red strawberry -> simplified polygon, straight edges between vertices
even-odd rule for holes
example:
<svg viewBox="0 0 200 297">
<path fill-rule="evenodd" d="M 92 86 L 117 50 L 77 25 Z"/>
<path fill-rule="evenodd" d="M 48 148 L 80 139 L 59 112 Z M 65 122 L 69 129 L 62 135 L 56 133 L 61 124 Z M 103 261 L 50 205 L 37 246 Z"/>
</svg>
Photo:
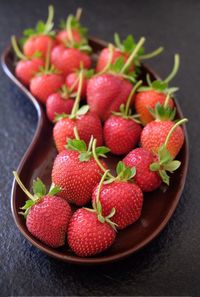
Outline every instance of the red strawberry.
<svg viewBox="0 0 200 297">
<path fill-rule="evenodd" d="M 47 115 L 50 121 L 54 121 L 56 116 L 63 113 L 68 114 L 70 114 L 72 110 L 74 103 L 74 99 L 69 97 L 71 92 L 67 89 L 65 85 L 64 85 L 60 91 L 49 96 L 46 102 L 46 109 Z"/>
<path fill-rule="evenodd" d="M 174 124 L 175 123 L 170 120 L 167 120 L 163 121 L 153 121 L 146 125 L 142 132 L 141 137 L 141 143 L 142 147 L 151 151 L 154 153 L 156 153 L 161 145 L 164 143 L 171 129 L 173 128 Z M 184 142 L 184 135 L 183 131 L 181 127 L 177 127 L 173 132 L 171 135 L 169 140 L 167 144 L 167 148 L 173 158 L 175 158 L 179 152 Z"/>
<path fill-rule="evenodd" d="M 42 59 L 34 57 L 34 58 L 29 59 L 24 55 L 21 52 L 17 44 L 16 38 L 13 36 L 11 39 L 12 45 L 15 52 L 15 53 L 19 59 L 21 59 L 17 64 L 15 70 L 16 75 L 18 78 L 24 85 L 29 86 L 30 81 L 33 77 L 39 70 L 44 64 L 44 62 Z"/>
<path fill-rule="evenodd" d="M 64 245 L 65 241 L 66 234 L 68 226 L 71 216 L 71 209 L 69 205 L 63 198 L 58 197 L 54 196 L 60 191 L 58 187 L 52 187 L 47 195 L 46 193 L 46 187 L 39 178 L 33 182 L 33 189 L 34 195 L 31 194 L 23 185 L 18 176 L 16 172 L 14 172 L 15 177 L 19 185 L 25 193 L 29 198 L 26 203 L 22 209 L 26 212 L 22 213 L 26 219 L 26 224 L 27 228 L 31 234 L 49 246 L 56 248 Z"/>
<path fill-rule="evenodd" d="M 76 92 L 78 91 L 79 79 L 80 71 L 75 71 L 77 72 L 70 73 L 66 78 L 66 86 L 73 91 Z M 93 70 L 85 70 L 87 69 L 83 70 L 83 79 L 81 91 L 81 98 L 85 98 L 86 97 L 86 93 L 88 80 L 93 74 Z"/>
<path fill-rule="evenodd" d="M 169 106 L 172 110 L 174 106 L 173 98 L 167 98 L 167 93 L 169 97 L 173 95 L 171 94 L 179 89 L 177 88 L 168 88 L 168 85 L 177 72 L 179 67 L 179 55 L 175 55 L 174 67 L 170 75 L 164 80 L 156 80 L 152 82 L 151 81 L 149 76 L 147 76 L 149 86 L 141 87 L 135 98 L 135 104 L 136 112 L 140 115 L 140 119 L 144 125 L 154 120 L 154 118 L 152 114 L 151 115 L 151 111 L 155 109 L 155 108 L 158 103 L 162 106 Z"/>
<path fill-rule="evenodd" d="M 77 8 L 76 16 L 70 15 L 67 18 L 66 22 L 62 21 L 61 24 L 62 30 L 58 32 L 57 37 L 56 35 L 56 40 L 60 43 L 70 47 L 76 44 L 82 45 L 87 44 L 87 37 L 86 35 L 87 29 L 82 26 L 79 22 L 82 11 L 83 10 L 79 8 L 78 10 Z"/>
<path fill-rule="evenodd" d="M 107 119 L 104 125 L 103 134 L 106 146 L 108 147 L 113 154 L 119 155 L 126 154 L 135 147 L 139 140 L 142 129 L 136 120 L 131 114 L 131 110 L 129 108 L 131 100 L 134 94 L 136 89 L 141 85 L 142 81 L 139 81 L 130 93 L 127 101 L 126 106 L 121 105 L 120 112 L 114 114 Z"/>
<path fill-rule="evenodd" d="M 97 139 L 97 146 L 102 145 L 103 139 L 102 132 L 102 128 L 100 120 L 96 114 L 88 111 L 89 106 L 83 106 L 77 111 L 79 105 L 80 99 L 80 94 L 82 87 L 83 72 L 81 70 L 79 83 L 79 87 L 74 105 L 72 111 L 70 115 L 62 115 L 60 120 L 55 124 L 53 132 L 54 140 L 57 148 L 60 153 L 65 147 L 66 141 L 67 143 L 67 138 L 74 138 L 74 127 L 77 127 L 80 138 L 89 144 L 90 138 L 92 136 Z"/>
<path fill-rule="evenodd" d="M 68 230 L 68 243 L 73 252 L 77 255 L 81 257 L 86 257 L 90 256 L 95 255 L 104 251 L 110 247 L 113 243 L 115 239 L 116 235 L 115 231 L 109 223 L 100 221 L 96 213 L 84 208 L 81 208 L 76 211 L 71 218 Z"/>
<path fill-rule="evenodd" d="M 49 45 L 52 49 L 54 47 L 56 43 L 52 36 L 53 34 L 52 27 L 53 29 L 53 19 L 54 11 L 53 6 L 49 5 L 49 13 L 48 18 L 46 23 L 39 21 L 36 27 L 36 29 L 28 29 L 24 31 L 25 41 L 23 47 L 23 51 L 26 56 L 31 58 L 32 57 L 37 53 L 39 52 L 43 58 L 44 57 L 45 57 L 47 53 Z"/>
<path fill-rule="evenodd" d="M 60 196 L 64 198 L 69 202 L 80 206 L 84 205 L 90 201 L 93 189 L 95 185 L 99 182 L 101 178 L 102 170 L 94 159 L 94 155 L 91 151 L 91 141 L 88 150 L 85 141 L 73 139 L 75 140 L 68 139 L 67 149 L 58 154 L 54 162 L 52 173 L 52 181 L 62 189 Z M 105 147 L 100 147 L 95 150 L 99 155 L 103 155 L 110 150 Z M 102 161 L 101 166 L 106 166 Z"/>
<path fill-rule="evenodd" d="M 157 172 L 150 169 L 150 165 L 154 163 L 157 159 L 151 152 L 143 148 L 137 148 L 133 150 L 123 159 L 124 164 L 127 166 L 136 168 L 136 173 L 134 177 L 135 182 L 136 182 L 143 192 L 149 192 L 154 190 L 160 187 L 161 183 L 161 178 Z"/>
<path fill-rule="evenodd" d="M 87 101 L 90 107 L 90 111 L 96 111 L 102 120 L 106 120 L 110 115 L 112 111 L 118 111 L 121 104 L 126 103 L 128 97 L 132 88 L 132 84 L 124 77 L 128 77 L 125 73 L 129 67 L 131 62 L 146 39 L 141 38 L 134 50 L 124 65 L 123 61 L 119 63 L 117 62 L 113 67 L 112 73 L 109 73 L 109 68 L 111 65 L 109 64 L 104 74 L 102 74 L 95 76 L 89 80 L 87 88 Z"/>
<path fill-rule="evenodd" d="M 81 65 L 85 68 L 88 69 L 91 65 L 91 58 L 86 53 L 82 52 L 78 49 L 74 48 L 67 48 L 63 45 L 59 45 L 55 47 L 54 47 L 51 53 L 51 63 L 59 70 L 65 75 L 67 75 L 72 72 L 73 72 L 78 69 L 80 69 Z"/>
<path fill-rule="evenodd" d="M 126 39 L 122 42 L 121 41 L 119 36 L 116 32 L 114 36 L 115 46 L 113 52 L 111 63 L 112 64 L 114 64 L 119 58 L 123 58 L 125 62 L 126 62 L 130 55 L 132 51 L 133 51 L 137 44 L 136 44 L 132 35 L 128 35 Z M 151 53 L 144 55 L 144 48 L 140 48 L 140 49 L 135 57 L 133 62 L 131 63 L 130 68 L 129 70 L 134 71 L 135 65 L 140 67 L 140 60 L 145 59 L 151 58 L 160 54 L 163 50 L 162 46 L 156 50 Z M 100 53 L 98 58 L 96 70 L 98 72 L 102 71 L 107 64 L 110 58 L 109 48 L 104 48 Z"/>
<path fill-rule="evenodd" d="M 130 179 L 135 175 L 135 168 L 126 167 L 120 160 L 117 167 L 117 172 L 118 176 L 116 178 L 112 178 L 104 183 L 103 182 L 107 173 L 106 171 L 99 185 L 97 185 L 94 189 L 92 197 L 93 203 L 93 207 L 97 209 L 99 200 L 102 208 L 102 214 L 105 218 L 112 212 L 113 208 L 116 209 L 112 218 L 112 222 L 115 223 L 118 229 L 123 229 L 137 221 L 141 215 L 141 213 L 143 202 L 143 194 L 140 188 L 135 184 L 128 181 Z"/>
</svg>

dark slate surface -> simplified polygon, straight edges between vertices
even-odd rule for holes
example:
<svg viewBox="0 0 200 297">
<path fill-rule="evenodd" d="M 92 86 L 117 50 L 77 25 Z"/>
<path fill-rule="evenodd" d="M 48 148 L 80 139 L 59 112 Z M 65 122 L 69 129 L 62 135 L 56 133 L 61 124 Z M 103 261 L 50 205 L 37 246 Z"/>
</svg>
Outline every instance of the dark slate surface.
<svg viewBox="0 0 200 297">
<path fill-rule="evenodd" d="M 173 83 L 181 88 L 178 97 L 185 115 L 189 118 L 190 122 L 188 126 L 191 152 L 189 173 L 181 201 L 172 219 L 162 234 L 149 246 L 137 254 L 122 262 L 112 265 L 100 267 L 79 267 L 58 262 L 41 253 L 29 244 L 20 234 L 14 224 L 10 209 L 10 194 L 12 179 L 12 170 L 16 168 L 33 136 L 37 121 L 36 111 L 27 100 L 12 84 L 0 69 L 0 189 L 1 193 L 0 214 L 1 227 L 0 232 L 0 296 L 15 295 L 48 295 L 52 296 L 65 295 L 169 295 L 181 295 L 200 296 L 200 234 L 199 230 L 200 220 L 199 181 L 200 148 L 199 144 L 200 132 L 198 121 L 200 110 L 199 86 L 200 66 L 199 60 L 200 46 L 200 4 L 199 0 L 185 1 L 129 1 L 50 1 L 56 5 L 56 20 L 70 12 L 74 12 L 79 5 L 85 8 L 83 19 L 84 24 L 90 27 L 90 33 L 106 40 L 111 40 L 113 32 L 117 31 L 124 36 L 129 33 L 133 33 L 137 38 L 144 34 L 147 38 L 146 49 L 151 50 L 160 45 L 165 46 L 166 52 L 159 58 L 153 60 L 150 64 L 164 77 L 170 70 L 174 53 L 179 52 L 182 58 L 180 71 Z M 11 34 L 19 34 L 23 29 L 33 24 L 40 18 L 45 18 L 48 1 L 27 1 L 23 0 L 7 1 L 1 0 L 0 5 L 0 46 L 1 52 L 8 43 Z"/>
</svg>

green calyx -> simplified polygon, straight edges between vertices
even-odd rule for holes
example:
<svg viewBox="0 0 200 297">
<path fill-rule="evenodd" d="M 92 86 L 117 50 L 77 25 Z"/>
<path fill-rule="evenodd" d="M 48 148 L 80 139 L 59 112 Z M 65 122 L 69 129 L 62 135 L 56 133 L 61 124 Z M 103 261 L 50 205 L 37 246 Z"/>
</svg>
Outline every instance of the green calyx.
<svg viewBox="0 0 200 297">
<path fill-rule="evenodd" d="M 141 92 L 143 92 L 151 90 L 155 90 L 155 91 L 167 94 L 169 94 L 172 96 L 174 95 L 172 94 L 179 90 L 178 89 L 177 87 L 173 87 L 169 88 L 169 83 L 174 77 L 177 73 L 180 65 L 180 56 L 177 54 L 175 54 L 174 59 L 174 64 L 173 68 L 171 72 L 165 80 L 156 80 L 152 82 L 149 74 L 147 74 L 146 81 L 147 79 L 148 86 L 144 86 L 140 87 L 138 91 Z"/>
<path fill-rule="evenodd" d="M 65 146 L 67 150 L 73 150 L 79 152 L 79 158 L 80 162 L 85 162 L 89 161 L 92 156 L 94 159 L 94 152 L 92 149 L 94 139 L 92 135 L 88 147 L 85 142 L 86 141 L 80 140 L 77 128 L 75 127 L 74 129 L 75 139 L 67 139 L 67 145 Z M 95 158 L 104 157 L 106 158 L 106 154 L 110 151 L 107 147 L 103 146 L 99 147 L 95 147 Z"/>
<path fill-rule="evenodd" d="M 157 156 L 158 161 L 154 162 L 150 165 L 150 170 L 153 171 L 157 171 L 159 174 L 163 182 L 169 185 L 169 182 L 170 178 L 167 172 L 173 173 L 176 170 L 180 167 L 181 163 L 180 161 L 176 160 L 174 160 L 167 148 L 167 145 L 172 134 L 177 127 L 188 121 L 186 118 L 184 118 L 175 123 L 173 127 L 170 130 L 167 136 L 164 144 L 158 149 Z"/>
<path fill-rule="evenodd" d="M 115 177 L 115 181 L 129 181 L 133 179 L 136 173 L 136 168 L 134 167 L 130 168 L 132 167 L 125 166 L 125 164 L 121 161 L 119 161 L 116 168 L 117 177 Z"/>
<path fill-rule="evenodd" d="M 136 91 L 140 86 L 142 83 L 142 81 L 141 80 L 136 83 L 136 84 L 132 89 L 129 95 L 127 100 L 126 105 L 122 104 L 121 104 L 119 112 L 112 112 L 114 115 L 122 117 L 126 119 L 130 119 L 136 121 L 134 122 L 140 123 L 139 119 L 139 115 L 132 115 L 132 111 L 130 107 L 130 105 L 132 98 Z"/>
<path fill-rule="evenodd" d="M 71 47 L 79 49 L 82 51 L 87 52 L 91 52 L 92 50 L 90 46 L 88 44 L 87 32 L 88 30 L 80 24 L 80 18 L 82 13 L 82 9 L 80 8 L 78 8 L 76 14 L 76 16 L 73 15 L 69 15 L 66 20 L 61 20 L 60 25 L 61 28 L 65 30 L 66 30 L 68 38 L 67 40 L 63 40 L 64 43 L 66 47 L 71 48 L 73 48 Z M 80 35 L 81 36 L 81 40 L 78 44 L 74 39 L 73 34 L 73 30 L 77 31 Z"/>
<path fill-rule="evenodd" d="M 103 184 L 106 178 L 108 173 L 109 173 L 109 170 L 106 170 L 104 173 L 98 186 L 97 194 L 96 199 L 95 199 L 92 204 L 93 208 L 94 209 L 84 208 L 91 212 L 93 212 L 97 214 L 97 217 L 98 219 L 102 224 L 107 223 L 116 231 L 117 224 L 113 222 L 112 222 L 111 218 L 115 215 L 115 208 L 112 208 L 112 209 L 109 215 L 105 216 L 103 216 L 102 210 L 102 206 L 100 200 L 100 195 Z"/>
<path fill-rule="evenodd" d="M 61 191 L 61 188 L 53 184 L 51 186 L 48 193 L 47 192 L 46 187 L 42 181 L 38 178 L 35 180 L 33 180 L 33 185 L 32 190 L 33 188 L 33 194 L 30 193 L 23 184 L 20 179 L 16 171 L 13 172 L 13 173 L 16 180 L 18 184 L 23 191 L 29 198 L 26 202 L 24 206 L 20 208 L 24 211 L 22 212 L 18 212 L 21 214 L 26 218 L 28 214 L 31 207 L 39 202 L 45 195 L 52 196 L 56 195 L 57 194 Z"/>
<path fill-rule="evenodd" d="M 175 117 L 176 113 L 176 108 L 173 108 L 173 109 L 169 106 L 164 107 L 166 106 L 159 104 L 161 103 L 157 103 L 155 108 L 154 110 L 150 108 L 149 109 L 150 112 L 156 120 L 161 121 L 169 120 L 173 121 Z"/>
<path fill-rule="evenodd" d="M 27 39 L 32 36 L 43 35 L 48 35 L 53 37 L 55 36 L 55 32 L 53 29 L 54 24 L 53 22 L 54 12 L 54 8 L 51 4 L 48 8 L 48 17 L 46 23 L 45 22 L 40 20 L 36 25 L 37 26 L 33 29 L 34 28 L 29 28 L 25 30 L 24 29 L 23 35 L 25 36 L 21 39 L 21 43 L 24 44 Z"/>
</svg>

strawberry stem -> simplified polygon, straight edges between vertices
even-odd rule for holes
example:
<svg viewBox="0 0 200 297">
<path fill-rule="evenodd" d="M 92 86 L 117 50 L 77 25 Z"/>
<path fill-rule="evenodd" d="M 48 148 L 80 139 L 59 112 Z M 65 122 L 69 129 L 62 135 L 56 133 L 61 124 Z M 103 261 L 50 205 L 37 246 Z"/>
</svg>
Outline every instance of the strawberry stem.
<svg viewBox="0 0 200 297">
<path fill-rule="evenodd" d="M 77 127 L 75 125 L 74 129 L 74 133 L 76 140 L 80 140 L 80 137 L 79 136 Z"/>
<path fill-rule="evenodd" d="M 11 39 L 12 46 L 14 50 L 15 53 L 19 59 L 23 60 L 27 60 L 27 57 L 24 55 L 23 54 L 20 50 L 20 48 L 19 48 L 17 43 L 16 38 L 15 36 L 12 36 Z"/>
<path fill-rule="evenodd" d="M 164 146 L 167 147 L 168 142 L 172 134 L 176 128 L 186 122 L 188 122 L 188 120 L 189 119 L 185 118 L 180 120 L 176 123 L 175 124 L 170 130 L 167 136 L 165 141 Z"/>
<path fill-rule="evenodd" d="M 76 13 L 75 17 L 77 21 L 81 21 L 80 20 L 82 13 L 82 8 L 78 8 L 76 12 Z"/>
<path fill-rule="evenodd" d="M 83 70 L 81 70 L 79 74 L 79 80 L 78 89 L 75 101 L 73 107 L 71 114 L 71 118 L 75 118 L 76 116 L 76 114 L 78 110 L 81 96 L 81 92 L 83 80 Z"/>
<path fill-rule="evenodd" d="M 171 72 L 168 76 L 164 81 L 166 83 L 168 83 L 173 79 L 177 72 L 179 68 L 180 64 L 180 58 L 179 54 L 175 54 L 174 59 L 174 64 L 173 68 Z"/>
<path fill-rule="evenodd" d="M 96 203 L 99 203 L 100 201 L 100 194 L 103 183 L 106 178 L 107 174 L 108 174 L 109 170 L 106 170 L 104 173 L 98 186 L 98 189 L 96 199 Z"/>
<path fill-rule="evenodd" d="M 167 107 L 169 103 L 170 97 L 170 93 L 168 93 L 165 99 L 164 106 L 164 108 L 168 108 Z"/>
<path fill-rule="evenodd" d="M 93 156 L 96 162 L 100 168 L 105 174 L 106 170 L 106 169 L 99 160 L 96 153 L 96 144 L 97 140 L 95 138 L 92 145 L 92 150 Z M 114 178 L 113 177 L 109 172 L 107 173 L 110 178 Z"/>
<path fill-rule="evenodd" d="M 134 94 L 138 88 L 142 83 L 142 80 L 138 81 L 137 83 L 132 89 L 127 100 L 125 108 L 125 116 L 128 116 L 129 113 L 129 109 L 132 98 Z"/>
<path fill-rule="evenodd" d="M 54 13 L 54 8 L 51 4 L 48 8 L 48 17 L 45 25 L 45 29 L 44 34 L 48 34 L 51 30 L 53 26 L 53 22 L 51 21 L 53 21 Z"/>
<path fill-rule="evenodd" d="M 159 47 L 159 48 L 155 50 L 150 53 L 142 55 L 141 55 L 139 59 L 142 60 L 150 59 L 151 58 L 155 57 L 161 53 L 163 52 L 164 48 L 163 47 Z"/>
<path fill-rule="evenodd" d="M 13 171 L 13 174 L 18 184 L 25 194 L 33 201 L 34 201 L 36 200 L 34 196 L 28 191 L 21 181 L 16 171 Z"/>
<path fill-rule="evenodd" d="M 69 39 L 72 44 L 74 43 L 74 40 L 72 32 L 71 24 L 73 17 L 72 15 L 69 15 L 67 19 L 66 25 L 66 29 Z"/>
<path fill-rule="evenodd" d="M 109 43 L 108 48 L 109 52 L 109 56 L 108 61 L 104 68 L 97 74 L 100 75 L 106 72 L 109 68 L 112 62 L 113 57 L 114 47 L 111 43 Z"/>
<path fill-rule="evenodd" d="M 45 68 L 45 73 L 48 73 L 49 68 L 50 64 L 50 57 L 51 45 L 49 41 L 47 51 L 45 59 L 45 66 L 44 70 Z"/>
<path fill-rule="evenodd" d="M 135 56 L 141 47 L 144 43 L 145 42 L 145 38 L 143 37 L 142 37 L 137 44 L 135 48 L 131 54 L 122 68 L 120 72 L 120 73 L 124 73 L 128 67 L 129 67 Z"/>
</svg>

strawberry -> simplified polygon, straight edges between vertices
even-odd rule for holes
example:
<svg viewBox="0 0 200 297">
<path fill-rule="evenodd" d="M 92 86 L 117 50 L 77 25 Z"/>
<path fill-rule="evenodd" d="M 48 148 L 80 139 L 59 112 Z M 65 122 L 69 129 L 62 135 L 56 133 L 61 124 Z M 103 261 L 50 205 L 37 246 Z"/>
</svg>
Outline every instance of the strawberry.
<svg viewBox="0 0 200 297">
<path fill-rule="evenodd" d="M 143 148 L 137 148 L 129 152 L 129 153 L 123 160 L 124 164 L 127 166 L 136 168 L 136 173 L 134 177 L 134 180 L 144 193 L 145 192 L 149 192 L 154 190 L 160 187 L 162 181 L 157 171 L 152 171 L 150 168 L 151 164 L 153 164 L 157 159 L 151 152 Z"/>
<path fill-rule="evenodd" d="M 62 72 L 65 76 L 78 69 L 80 69 L 80 68 L 82 64 L 84 68 L 88 69 L 91 65 L 91 58 L 85 53 L 76 48 L 67 48 L 63 45 L 59 45 L 55 47 L 54 47 L 51 53 L 51 62 L 56 68 Z"/>
<path fill-rule="evenodd" d="M 96 111 L 100 118 L 105 121 L 110 115 L 112 111 L 118 111 L 121 104 L 126 103 L 128 97 L 132 89 L 132 85 L 128 79 L 134 79 L 127 74 L 128 69 L 130 64 L 145 40 L 144 38 L 141 38 L 134 50 L 124 65 L 123 58 L 121 61 L 120 59 L 116 61 L 115 65 L 111 65 L 111 58 L 102 72 L 91 78 L 88 83 L 87 90 L 87 101 L 90 107 L 90 111 Z M 109 49 L 112 57 L 112 46 L 110 45 Z"/>
<path fill-rule="evenodd" d="M 116 32 L 114 35 L 115 46 L 113 50 L 113 54 L 111 63 L 114 65 L 118 58 L 123 58 L 125 63 L 136 46 L 135 40 L 134 39 L 132 35 L 128 35 L 126 39 L 122 42 L 121 41 L 119 36 Z M 134 59 L 135 60 L 131 63 L 130 70 L 134 71 L 135 66 L 139 66 L 140 64 L 140 60 L 154 57 L 161 53 L 164 49 L 161 47 L 151 53 L 144 55 L 144 49 L 145 48 L 141 47 Z M 110 58 L 109 48 L 105 48 L 100 52 L 97 63 L 96 70 L 98 72 L 102 71 L 107 64 Z"/>
<path fill-rule="evenodd" d="M 86 32 L 87 34 L 87 29 L 81 25 L 79 21 L 81 16 L 82 10 L 81 8 L 77 9 L 76 16 L 70 15 L 67 17 L 66 21 L 62 20 L 60 26 L 61 26 L 61 30 L 57 33 L 56 38 L 57 42 L 64 45 L 68 47 L 70 47 L 75 44 L 78 45 L 82 45 L 87 44 L 88 40 L 87 39 Z"/>
<path fill-rule="evenodd" d="M 137 221 L 141 215 L 141 213 L 143 202 L 143 194 L 140 188 L 135 184 L 128 181 L 132 179 L 135 174 L 135 168 L 126 167 L 123 162 L 120 161 L 117 166 L 116 170 L 118 175 L 114 178 L 115 177 L 111 177 L 104 183 L 103 183 L 108 171 L 106 171 L 99 184 L 94 188 L 92 196 L 93 206 L 94 210 L 98 208 L 98 201 L 100 201 L 102 210 L 102 215 L 105 217 L 111 213 L 113 208 L 116 210 L 112 218 L 112 222 L 115 223 L 118 229 L 123 229 Z"/>
<path fill-rule="evenodd" d="M 104 251 L 110 247 L 113 243 L 116 237 L 116 233 L 114 229 L 111 225 L 110 220 L 101 216 L 97 215 L 97 213 L 84 208 L 81 208 L 76 211 L 71 218 L 68 230 L 68 242 L 69 246 L 75 254 L 81 257 L 86 257 L 95 255 L 100 253 Z"/>
<path fill-rule="evenodd" d="M 80 138 L 86 142 L 86 144 L 89 144 L 90 138 L 92 134 L 97 140 L 98 146 L 102 145 L 103 141 L 102 128 L 100 120 L 96 114 L 92 112 L 88 112 L 89 108 L 88 106 L 83 106 L 78 110 L 80 99 L 80 94 L 82 87 L 83 71 L 81 71 L 80 74 L 79 87 L 74 105 L 72 111 L 70 115 L 63 114 L 63 115 L 57 117 L 58 122 L 55 125 L 53 131 L 53 135 L 56 146 L 59 152 L 65 149 L 65 145 L 67 141 L 67 138 L 74 138 L 74 128 L 76 125 Z"/>
<path fill-rule="evenodd" d="M 92 137 L 90 143 L 87 149 L 86 143 L 82 140 L 74 139 L 75 140 L 68 139 L 68 143 L 65 150 L 58 154 L 55 160 L 53 165 L 52 176 L 52 181 L 62 189 L 60 196 L 64 198 L 69 202 L 80 206 L 84 205 L 90 201 L 93 189 L 96 184 L 100 181 L 101 177 L 102 170 L 99 166 L 95 160 L 98 157 L 94 156 L 94 148 L 92 153 L 91 150 L 91 146 L 93 141 Z M 100 156 L 104 156 L 109 150 L 105 147 L 98 147 L 95 152 Z M 104 169 L 106 165 L 102 162 L 98 161 Z M 95 145 L 96 145 L 96 140 L 94 141 Z"/>
<path fill-rule="evenodd" d="M 54 121 L 56 116 L 59 114 L 65 113 L 66 114 L 70 114 L 72 110 L 74 103 L 74 99 L 69 96 L 73 94 L 72 93 L 69 89 L 68 90 L 64 84 L 63 87 L 57 93 L 51 94 L 48 98 L 46 102 L 46 109 L 47 115 L 50 121 Z"/>
<path fill-rule="evenodd" d="M 52 31 L 53 25 L 53 21 L 54 11 L 53 6 L 50 5 L 48 9 L 49 9 L 49 13 L 48 18 L 46 23 L 42 22 L 44 21 L 39 21 L 37 24 L 35 29 L 26 29 L 24 32 L 24 38 L 22 39 L 23 43 L 23 51 L 25 55 L 26 56 L 31 58 L 32 57 L 37 53 L 39 52 L 44 59 L 46 55 L 48 50 L 49 45 L 52 49 L 56 44 L 56 41 L 53 39 L 54 35 L 54 31 Z"/>
<path fill-rule="evenodd" d="M 29 232 L 34 236 L 49 246 L 55 248 L 62 246 L 65 242 L 65 239 L 68 226 L 72 213 L 69 204 L 62 198 L 55 196 L 61 190 L 54 185 L 50 188 L 49 193 L 46 193 L 46 187 L 39 178 L 33 182 L 33 191 L 34 195 L 29 192 L 24 186 L 20 180 L 16 172 L 13 172 L 16 180 L 21 188 L 29 198 L 21 209 L 25 211 L 20 213 L 26 218 L 26 225 Z"/>
<path fill-rule="evenodd" d="M 135 97 L 135 105 L 136 111 L 139 115 L 140 113 L 140 118 L 141 122 L 145 125 L 150 122 L 154 120 L 154 118 L 151 113 L 151 109 L 153 111 L 158 103 L 163 106 L 164 106 L 168 105 L 172 109 L 174 106 L 173 98 L 168 99 L 167 105 L 166 102 L 167 93 L 168 94 L 172 97 L 172 93 L 178 90 L 178 88 L 170 88 L 168 87 L 169 83 L 175 75 L 177 73 L 179 66 L 179 55 L 176 54 L 175 57 L 174 66 L 172 71 L 168 77 L 164 80 L 156 80 L 152 82 L 151 81 L 149 76 L 147 76 L 148 86 L 141 87 Z"/>
<path fill-rule="evenodd" d="M 11 39 L 12 45 L 16 55 L 21 60 L 17 62 L 15 70 L 15 73 L 17 77 L 25 86 L 29 86 L 31 80 L 34 76 L 44 64 L 43 60 L 40 58 L 34 57 L 30 59 L 23 55 L 18 46 L 16 40 L 17 39 L 13 36 Z"/>
<path fill-rule="evenodd" d="M 76 70 L 78 71 L 69 74 L 66 78 L 66 86 L 72 90 L 72 91 L 76 92 L 78 91 L 78 87 L 79 81 L 80 70 Z M 85 98 L 86 97 L 86 93 L 88 80 L 93 74 L 93 70 L 88 70 L 84 69 L 83 72 L 83 79 L 81 91 L 81 98 Z"/>
<path fill-rule="evenodd" d="M 31 92 L 40 102 L 45 103 L 50 95 L 56 92 L 60 89 L 64 82 L 64 78 L 53 65 L 50 65 L 49 59 L 50 51 L 50 47 L 49 47 L 46 58 L 45 65 L 44 67 L 40 68 L 40 70 L 36 75 L 31 81 L 30 84 L 30 90 Z"/>
<path fill-rule="evenodd" d="M 139 140 L 142 129 L 135 117 L 131 115 L 131 109 L 129 109 L 130 104 L 133 96 L 137 88 L 141 85 L 142 81 L 139 81 L 132 89 L 130 93 L 125 107 L 123 104 L 120 107 L 120 112 L 116 112 L 106 120 L 103 130 L 103 134 L 105 143 L 112 153 L 118 155 L 126 154 L 135 147 Z"/>
</svg>

